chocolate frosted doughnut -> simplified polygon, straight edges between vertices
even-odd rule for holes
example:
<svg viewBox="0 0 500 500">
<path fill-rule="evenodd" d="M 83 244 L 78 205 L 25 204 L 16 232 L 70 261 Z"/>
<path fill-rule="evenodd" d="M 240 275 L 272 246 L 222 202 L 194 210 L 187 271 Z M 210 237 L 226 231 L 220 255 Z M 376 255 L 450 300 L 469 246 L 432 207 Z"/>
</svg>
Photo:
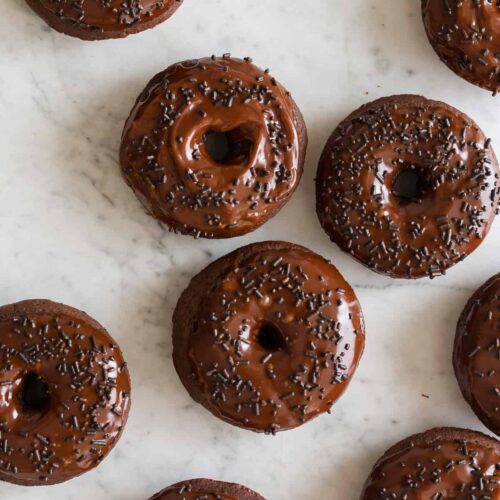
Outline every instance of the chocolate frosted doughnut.
<svg viewBox="0 0 500 500">
<path fill-rule="evenodd" d="M 0 307 L 0 480 L 27 486 L 54 484 L 63 482 L 90 470 L 99 464 L 111 450 L 119 438 L 126 422 L 130 406 L 130 379 L 120 349 L 102 326 L 86 314 L 73 308 L 46 300 L 29 300 Z"/>
<path fill-rule="evenodd" d="M 359 500 L 435 500 L 451 498 L 465 500 L 498 500 L 500 491 L 500 442 L 495 439 L 478 432 L 464 429 L 450 428 L 436 428 L 426 432 L 414 435 L 400 442 L 391 448 L 378 460 L 365 484 Z"/>
<path fill-rule="evenodd" d="M 241 485 L 237 484 L 206 479 L 193 479 L 195 480 L 184 481 L 171 486 L 154 495 L 150 500 L 244 500 L 265 500 L 261 495 Z"/>
<path fill-rule="evenodd" d="M 500 436 L 500 272 L 486 282 L 469 300 L 459 320 L 455 339 L 453 361 L 456 376 L 465 399 L 470 405 L 476 414 L 490 430 Z"/>
<path fill-rule="evenodd" d="M 334 266 L 318 255 L 305 248 L 291 243 L 270 241 L 253 244 L 239 249 L 212 263 L 194 278 L 179 299 L 173 318 L 173 360 L 181 380 L 192 397 L 216 416 L 234 425 L 258 432 L 272 433 L 296 427 L 329 410 L 346 389 L 354 373 L 364 348 L 364 324 L 361 308 L 353 291 Z"/>
<path fill-rule="evenodd" d="M 306 128 L 301 114 L 288 92 L 266 72 L 253 65 L 250 59 L 240 60 L 225 55 L 221 58 L 214 57 L 177 63 L 154 77 L 139 97 L 125 126 L 121 148 L 121 165 L 125 179 L 150 213 L 176 232 L 210 238 L 225 238 L 248 233 L 264 223 L 284 205 L 298 185 L 302 172 L 307 142 Z"/>
<path fill-rule="evenodd" d="M 153 27 L 169 18 L 181 4 L 183 0 L 45 0 L 26 0 L 29 6 L 46 22 L 54 29 L 62 33 L 82 39 L 91 41 L 114 38 L 121 38 Z"/>
<path fill-rule="evenodd" d="M 496 95 L 500 90 L 500 3 L 496 0 L 422 0 L 422 9 L 424 22 L 428 37 L 434 49 L 442 61 L 457 74 L 471 83 L 492 91 Z"/>
<path fill-rule="evenodd" d="M 470 118 L 447 104 L 412 95 L 399 95 L 380 99 L 364 105 L 349 116 L 335 129 L 320 158 L 316 182 L 317 212 L 322 226 L 331 239 L 360 262 L 377 272 L 398 278 L 436 277 L 466 257 L 480 244 L 488 232 L 497 210 L 500 191 L 499 166 L 489 140 Z"/>
</svg>

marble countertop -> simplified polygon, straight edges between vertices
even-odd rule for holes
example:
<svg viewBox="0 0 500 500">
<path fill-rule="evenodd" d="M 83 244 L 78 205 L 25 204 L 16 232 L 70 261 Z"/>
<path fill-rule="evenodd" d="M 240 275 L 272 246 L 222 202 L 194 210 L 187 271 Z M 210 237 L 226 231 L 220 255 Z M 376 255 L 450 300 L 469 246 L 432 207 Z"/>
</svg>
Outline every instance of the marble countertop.
<svg viewBox="0 0 500 500">
<path fill-rule="evenodd" d="M 0 304 L 37 297 L 61 301 L 87 311 L 105 325 L 123 348 L 133 380 L 133 408 L 125 433 L 112 454 L 96 470 L 62 485 L 29 489 L 0 483 L 1 500 L 143 500 L 170 483 L 201 476 L 244 483 L 271 500 L 356 500 L 371 465 L 388 446 L 406 435 L 437 425 L 463 426 L 486 431 L 462 398 L 452 372 L 451 351 L 456 320 L 469 295 L 500 268 L 500 221 L 496 222 L 484 244 L 463 263 L 451 269 L 447 276 L 433 280 L 396 281 L 374 274 L 340 252 L 323 233 L 315 216 L 313 183 L 318 157 L 329 134 L 342 118 L 363 102 L 394 93 L 419 93 L 458 106 L 478 122 L 500 151 L 500 99 L 461 80 L 440 63 L 427 41 L 419 13 L 420 0 L 315 0 L 310 4 L 301 0 L 187 0 L 172 19 L 154 29 L 124 40 L 88 43 L 55 33 L 36 17 L 22 0 L 3 0 L 0 21 L 0 259 Z M 367 347 L 355 379 L 330 416 L 324 416 L 296 430 L 269 437 L 234 428 L 218 420 L 191 400 L 176 376 L 171 359 L 170 318 L 178 296 L 193 274 L 215 258 L 246 243 L 273 238 L 301 243 L 330 258 L 356 289 L 366 317 Z M 250 235 L 225 241 L 207 241 L 172 235 L 146 214 L 119 174 L 117 153 L 122 126 L 138 93 L 154 73 L 179 60 L 228 52 L 238 56 L 252 56 L 258 65 L 271 68 L 274 75 L 291 91 L 306 117 L 310 139 L 305 177 L 290 203 L 270 222 Z"/>
</svg>

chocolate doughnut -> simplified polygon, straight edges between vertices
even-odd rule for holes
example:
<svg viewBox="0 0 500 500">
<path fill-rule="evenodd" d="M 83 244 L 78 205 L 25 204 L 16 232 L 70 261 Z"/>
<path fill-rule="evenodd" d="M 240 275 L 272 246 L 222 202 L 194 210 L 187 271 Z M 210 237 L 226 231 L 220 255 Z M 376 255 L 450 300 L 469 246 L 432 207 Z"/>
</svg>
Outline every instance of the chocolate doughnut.
<svg viewBox="0 0 500 500">
<path fill-rule="evenodd" d="M 329 410 L 346 389 L 354 373 L 364 348 L 364 324 L 361 308 L 352 289 L 332 264 L 306 248 L 286 242 L 268 241 L 245 246 L 215 261 L 195 276 L 180 298 L 173 316 L 173 360 L 180 379 L 194 400 L 228 423 L 257 432 L 271 433 L 296 427 Z"/>
<path fill-rule="evenodd" d="M 453 362 L 455 373 L 464 397 L 481 421 L 493 432 L 500 436 L 500 273 L 494 276 L 479 288 L 469 300 L 462 313 L 458 322 L 454 346 Z"/>
<path fill-rule="evenodd" d="M 224 238 L 241 235 L 254 230 L 278 212 L 297 187 L 302 173 L 307 143 L 306 127 L 301 114 L 288 92 L 266 71 L 257 68 L 248 57 L 243 61 L 226 55 L 220 58 L 214 57 L 177 63 L 154 77 L 139 97 L 125 126 L 120 153 L 122 170 L 126 181 L 149 212 L 176 232 L 209 238 Z"/>
<path fill-rule="evenodd" d="M 192 480 L 180 482 L 164 489 L 149 499 L 152 500 L 244 500 L 265 500 L 261 495 L 239 484 L 217 481 L 206 479 L 195 479 Z"/>
<path fill-rule="evenodd" d="M 364 105 L 347 117 L 333 132 L 320 159 L 316 182 L 317 211 L 321 224 L 332 241 L 370 269 L 395 278 L 437 277 L 472 252 L 487 235 L 497 210 L 500 191 L 498 163 L 489 140 L 470 118 L 447 104 L 412 95 L 399 95 L 380 99 Z"/>
<path fill-rule="evenodd" d="M 393 446 L 378 460 L 365 484 L 359 500 L 435 500 L 451 498 L 465 500 L 498 500 L 500 491 L 500 442 L 493 438 L 471 430 L 452 428 L 436 428 L 426 432 L 414 435 Z"/>
<path fill-rule="evenodd" d="M 98 465 L 111 450 L 119 438 L 126 422 L 130 406 L 130 384 L 129 375 L 121 351 L 104 328 L 85 313 L 70 307 L 45 300 L 29 300 L 0 307 L 0 480 L 22 485 L 31 486 L 61 483 L 90 470 Z"/>
<path fill-rule="evenodd" d="M 457 74 L 471 83 L 491 91 L 496 95 L 500 90 L 500 3 L 496 0 L 463 0 L 459 1 L 427 0 L 422 0 L 422 8 L 423 18 L 427 34 L 432 46 L 442 61 Z"/>
<path fill-rule="evenodd" d="M 125 37 L 153 27 L 169 18 L 181 4 L 183 0 L 46 0 L 26 0 L 29 6 L 52 28 L 67 35 L 90 41 Z"/>
</svg>

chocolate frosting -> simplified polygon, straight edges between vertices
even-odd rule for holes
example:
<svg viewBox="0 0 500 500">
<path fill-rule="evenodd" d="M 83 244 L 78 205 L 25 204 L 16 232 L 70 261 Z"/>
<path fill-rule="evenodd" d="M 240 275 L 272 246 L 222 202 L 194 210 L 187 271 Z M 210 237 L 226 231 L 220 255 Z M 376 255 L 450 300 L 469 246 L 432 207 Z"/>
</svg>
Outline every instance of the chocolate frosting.
<svg viewBox="0 0 500 500">
<path fill-rule="evenodd" d="M 474 431 L 450 428 L 438 428 L 411 437 L 397 444 L 386 452 L 382 458 L 377 462 L 364 486 L 360 500 L 432 500 L 437 499 L 488 500 L 498 499 L 500 492 L 500 443 L 495 439 Z"/>
<path fill-rule="evenodd" d="M 154 77 L 139 97 L 125 126 L 121 149 L 121 165 L 125 179 L 150 213 L 176 231 L 199 237 L 222 238 L 244 234 L 260 226 L 280 209 L 296 188 L 301 177 L 307 140 L 303 118 L 288 93 L 269 73 L 258 68 L 249 59 L 241 60 L 226 56 L 180 62 Z M 224 133 L 229 143 L 229 155 L 222 161 L 216 161 L 204 146 L 210 133 Z"/>
<path fill-rule="evenodd" d="M 215 262 L 195 277 L 180 299 L 174 314 L 174 362 L 181 379 L 193 398 L 225 421 L 254 431 L 271 433 L 296 427 L 329 409 L 346 389 L 354 373 L 364 348 L 364 326 L 361 308 L 352 289 L 332 264 L 304 247 L 284 242 L 263 242 L 244 247 Z"/>
<path fill-rule="evenodd" d="M 266 500 L 255 492 L 239 484 L 203 479 L 195 479 L 178 483 L 165 489 L 153 496 L 150 500 Z"/>
<path fill-rule="evenodd" d="M 121 352 L 104 328 L 84 313 L 70 307 L 44 300 L 32 300 L 0 307 L 0 479 L 23 485 L 53 484 L 68 480 L 97 466 L 111 450 L 120 436 L 127 419 L 130 406 L 130 379 Z"/>
<path fill-rule="evenodd" d="M 28 4 L 53 28 L 66 34 L 88 40 L 93 40 L 123 37 L 152 27 L 170 17 L 181 4 L 183 0 L 47 0 L 27 0 Z"/>
<path fill-rule="evenodd" d="M 492 91 L 496 94 L 500 91 L 500 3 L 496 0 L 422 0 L 422 8 L 425 27 L 430 41 L 442 61 L 461 77 L 476 85 Z"/>
<path fill-rule="evenodd" d="M 190 490 L 184 490 L 181 488 L 175 490 L 170 489 L 161 493 L 157 496 L 153 497 L 155 500 L 201 500 L 199 499 L 208 500 L 239 500 L 238 497 L 230 496 L 226 495 L 214 494 L 195 488 Z"/>
<path fill-rule="evenodd" d="M 323 227 L 332 240 L 358 260 L 373 270 L 397 278 L 435 277 L 463 259 L 481 243 L 491 227 L 498 205 L 500 190 L 498 163 L 489 140 L 471 119 L 450 106 L 418 96 L 404 95 L 385 98 L 366 104 L 354 112 L 339 125 L 330 138 L 320 159 L 316 184 L 318 216 Z M 397 192 L 399 175 L 414 175 L 417 179 L 416 193 L 411 199 Z"/>
<path fill-rule="evenodd" d="M 464 396 L 476 414 L 490 430 L 500 436 L 500 272 L 486 282 L 469 300 L 459 320 L 456 335 L 453 358 L 455 373 Z"/>
</svg>

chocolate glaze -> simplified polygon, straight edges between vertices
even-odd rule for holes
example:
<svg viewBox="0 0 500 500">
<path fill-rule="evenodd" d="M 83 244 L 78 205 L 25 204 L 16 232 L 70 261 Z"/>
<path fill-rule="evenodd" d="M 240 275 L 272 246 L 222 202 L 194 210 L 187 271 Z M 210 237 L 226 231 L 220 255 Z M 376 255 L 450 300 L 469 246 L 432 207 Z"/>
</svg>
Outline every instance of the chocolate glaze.
<svg viewBox="0 0 500 500">
<path fill-rule="evenodd" d="M 164 489 L 152 497 L 150 500 L 265 500 L 262 496 L 246 487 L 238 484 L 206 479 L 195 479 L 181 482 Z"/>
<path fill-rule="evenodd" d="M 253 431 L 271 433 L 296 427 L 328 410 L 346 389 L 354 373 L 364 348 L 364 324 L 361 308 L 352 289 L 332 264 L 304 247 L 284 242 L 261 242 L 241 248 L 212 263 L 194 278 L 179 300 L 173 318 L 173 359 L 178 374 L 192 397 L 218 417 L 230 423 Z"/>
<path fill-rule="evenodd" d="M 70 307 L 45 300 L 30 300 L 0 307 L 0 480 L 23 485 L 55 484 L 68 480 L 97 466 L 111 450 L 119 438 L 126 422 L 130 406 L 130 379 L 121 352 L 104 328 L 86 314 Z"/>
<path fill-rule="evenodd" d="M 480 433 L 464 429 L 448 428 L 437 428 L 409 437 L 390 448 L 376 464 L 365 484 L 359 500 L 429 500 L 448 499 L 473 500 L 498 500 L 500 496 L 500 441 Z"/>
<path fill-rule="evenodd" d="M 496 0 L 422 0 L 422 9 L 424 22 L 429 40 L 442 61 L 451 69 L 461 77 L 476 85 L 492 91 L 496 95 L 500 90 L 500 3 Z"/>
<path fill-rule="evenodd" d="M 45 0 L 26 0 L 29 6 L 53 28 L 58 31 L 85 40 L 99 40 L 113 38 L 121 38 L 151 28 L 170 17 L 181 4 L 183 0 Z"/>
<path fill-rule="evenodd" d="M 397 278 L 435 277 L 463 259 L 480 244 L 488 232 L 496 213 L 500 196 L 499 167 L 491 145 L 477 125 L 463 113 L 443 103 L 410 94 L 383 98 L 362 106 L 343 121 L 332 134 L 320 159 L 316 183 L 317 211 L 321 224 L 331 239 L 352 256 L 373 270 Z M 400 195 L 395 188 L 402 172 L 418 177 L 417 197 L 408 198 Z"/>
<path fill-rule="evenodd" d="M 275 214 L 291 196 L 301 177 L 307 142 L 306 128 L 301 114 L 288 93 L 269 73 L 258 68 L 249 59 L 241 60 L 226 56 L 180 62 L 154 77 L 139 97 L 125 126 L 120 153 L 123 176 L 149 212 L 177 232 L 209 238 L 225 238 L 247 233 L 255 229 Z M 225 133 L 230 145 L 229 156 L 222 162 L 213 160 L 205 146 L 206 137 L 212 132 Z"/>
<path fill-rule="evenodd" d="M 486 282 L 469 300 L 458 322 L 454 348 L 453 360 L 455 373 L 464 397 L 471 406 L 475 413 L 490 430 L 500 436 L 500 272 Z"/>
</svg>

